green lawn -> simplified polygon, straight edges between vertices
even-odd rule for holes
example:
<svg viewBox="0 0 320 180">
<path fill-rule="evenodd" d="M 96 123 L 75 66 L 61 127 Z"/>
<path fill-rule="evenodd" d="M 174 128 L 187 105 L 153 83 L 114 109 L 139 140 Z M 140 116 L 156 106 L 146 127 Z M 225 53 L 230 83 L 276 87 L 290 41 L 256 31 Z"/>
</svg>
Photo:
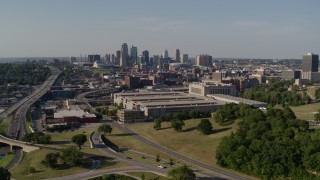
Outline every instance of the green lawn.
<svg viewBox="0 0 320 180">
<path fill-rule="evenodd" d="M 298 119 L 305 120 L 314 120 L 314 115 L 320 108 L 320 103 L 312 103 L 314 104 L 310 104 L 298 106 L 292 106 L 290 107 L 295 114 Z"/>
<path fill-rule="evenodd" d="M 5 118 L 4 119 L 0 124 L 0 132 L 4 132 L 7 133 L 8 131 L 9 125 L 10 127 L 11 122 L 13 119 L 13 117 L 12 116 L 8 116 Z"/>
<path fill-rule="evenodd" d="M 14 154 L 10 154 L 12 153 L 8 154 L 2 159 L 0 159 L 0 167 L 7 167 L 5 166 L 9 165 L 9 163 L 13 160 L 14 156 Z"/>
<path fill-rule="evenodd" d="M 71 131 L 67 131 L 59 133 L 59 132 L 50 134 L 52 139 L 52 144 L 49 144 L 46 146 L 51 147 L 60 148 L 64 148 L 68 147 L 72 145 L 76 145 L 71 142 L 72 136 L 76 135 L 77 134 L 85 134 L 87 137 L 87 142 L 83 145 L 81 150 L 82 152 L 94 154 L 99 155 L 103 155 L 103 153 L 98 150 L 94 149 L 91 149 L 89 140 L 90 138 L 90 134 L 98 128 L 95 127 L 84 127 L 86 128 L 81 128 L 77 130 Z"/>
<path fill-rule="evenodd" d="M 166 154 L 141 142 L 130 136 L 132 135 L 128 134 L 127 134 L 121 130 L 115 127 L 113 127 L 112 134 L 110 135 L 105 136 L 111 141 L 122 149 L 128 149 L 135 150 L 141 152 L 143 152 L 150 155 L 155 156 L 158 154 L 160 157 L 169 160 L 170 158 L 171 157 Z"/>
<path fill-rule="evenodd" d="M 307 87 L 307 92 L 311 94 L 313 98 L 314 96 L 315 98 L 316 87 L 312 86 L 311 87 Z M 318 87 L 317 86 L 317 88 L 318 88 Z"/>
<path fill-rule="evenodd" d="M 172 129 L 169 122 L 162 123 L 162 130 L 153 130 L 153 123 L 141 124 L 133 124 L 129 126 L 130 129 L 148 139 L 167 148 L 178 152 L 190 158 L 212 165 L 217 167 L 215 156 L 216 152 L 215 152 L 222 138 L 231 134 L 231 131 L 235 131 L 238 127 L 237 123 L 227 126 L 220 126 L 211 119 L 210 120 L 215 130 L 215 133 L 208 135 L 204 135 L 195 129 L 200 121 L 199 119 L 195 119 L 191 120 L 186 120 L 185 123 L 186 124 L 183 128 L 183 132 L 177 132 Z"/>
<path fill-rule="evenodd" d="M 144 174 L 145 179 L 148 180 L 152 179 L 163 180 L 169 180 L 170 178 L 165 177 L 149 172 L 127 172 L 127 174 L 129 174 L 138 178 L 141 178 L 141 175 Z"/>
<path fill-rule="evenodd" d="M 46 154 L 52 152 L 57 152 L 53 150 L 41 149 L 28 153 L 24 154 L 24 157 L 21 163 L 17 165 L 12 169 L 10 171 L 11 174 L 14 179 L 22 180 L 28 180 L 43 179 L 48 178 L 59 177 L 78 173 L 83 172 L 89 170 L 88 167 L 76 167 L 67 169 L 59 170 L 52 169 L 45 166 L 41 164 L 41 162 L 44 158 Z M 128 166 L 127 164 L 113 161 L 104 161 L 99 169 L 115 168 L 120 167 Z M 36 171 L 36 173 L 29 173 L 29 169 L 30 167 L 34 167 Z"/>
</svg>

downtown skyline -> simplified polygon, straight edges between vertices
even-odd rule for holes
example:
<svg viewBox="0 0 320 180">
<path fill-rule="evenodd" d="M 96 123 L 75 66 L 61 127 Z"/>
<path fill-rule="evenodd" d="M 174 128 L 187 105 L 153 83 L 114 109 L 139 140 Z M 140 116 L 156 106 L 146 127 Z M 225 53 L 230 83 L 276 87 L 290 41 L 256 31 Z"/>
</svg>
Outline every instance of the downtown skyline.
<svg viewBox="0 0 320 180">
<path fill-rule="evenodd" d="M 0 33 L 0 57 L 23 57 L 78 56 L 86 54 L 113 54 L 120 49 L 122 43 L 137 46 L 139 56 L 143 50 L 148 50 L 151 55 L 162 54 L 165 49 L 169 50 L 169 55 L 173 57 L 175 49 L 179 49 L 181 54 L 189 54 L 189 57 L 194 57 L 199 54 L 209 54 L 214 57 L 237 58 L 274 58 L 278 59 L 291 58 L 300 58 L 308 52 L 320 53 L 320 24 L 316 23 L 320 13 L 318 9 L 320 2 L 313 0 L 307 1 L 285 0 L 280 2 L 276 1 L 260 2 L 249 0 L 239 2 L 235 1 L 211 1 L 207 0 L 197 1 L 186 0 L 182 2 L 177 0 L 156 2 L 143 0 L 135 2 L 131 1 L 85 1 L 79 0 L 61 1 L 45 1 L 33 0 L 26 2 L 12 1 L 2 2 L 0 9 L 1 28 Z"/>
</svg>

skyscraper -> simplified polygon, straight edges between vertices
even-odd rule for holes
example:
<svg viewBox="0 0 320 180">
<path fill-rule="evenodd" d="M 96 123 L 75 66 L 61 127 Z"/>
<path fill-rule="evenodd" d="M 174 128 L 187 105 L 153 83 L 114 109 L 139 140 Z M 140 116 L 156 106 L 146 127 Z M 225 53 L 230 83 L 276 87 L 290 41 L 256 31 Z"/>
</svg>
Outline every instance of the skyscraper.
<svg viewBox="0 0 320 180">
<path fill-rule="evenodd" d="M 318 72 L 319 60 L 319 56 L 315 54 L 309 53 L 303 56 L 302 67 L 302 71 L 305 72 Z"/>
<path fill-rule="evenodd" d="M 88 55 L 88 60 L 89 62 L 93 62 L 101 60 L 101 59 L 100 55 L 96 54 L 92 55 Z"/>
<path fill-rule="evenodd" d="M 182 63 L 188 63 L 188 54 L 183 54 L 182 59 Z"/>
<path fill-rule="evenodd" d="M 116 51 L 115 64 L 120 65 L 120 63 L 121 51 Z"/>
<path fill-rule="evenodd" d="M 128 45 L 125 43 L 123 43 L 121 48 L 120 59 L 120 65 L 121 67 L 125 67 L 127 66 L 128 52 Z"/>
<path fill-rule="evenodd" d="M 212 56 L 205 54 L 207 55 L 198 55 L 196 56 L 196 60 L 195 64 L 199 66 L 212 66 Z"/>
<path fill-rule="evenodd" d="M 130 59 L 134 62 L 136 62 L 138 56 L 137 47 L 133 46 L 131 46 L 130 49 Z"/>
<path fill-rule="evenodd" d="M 164 50 L 163 54 L 163 58 L 168 58 L 169 57 L 167 49 L 165 50 Z"/>
<path fill-rule="evenodd" d="M 178 49 L 176 49 L 175 54 L 175 61 L 180 61 L 180 50 Z"/>
<path fill-rule="evenodd" d="M 142 52 L 143 60 L 146 64 L 147 65 L 149 65 L 149 54 L 148 50 L 146 50 Z"/>
</svg>

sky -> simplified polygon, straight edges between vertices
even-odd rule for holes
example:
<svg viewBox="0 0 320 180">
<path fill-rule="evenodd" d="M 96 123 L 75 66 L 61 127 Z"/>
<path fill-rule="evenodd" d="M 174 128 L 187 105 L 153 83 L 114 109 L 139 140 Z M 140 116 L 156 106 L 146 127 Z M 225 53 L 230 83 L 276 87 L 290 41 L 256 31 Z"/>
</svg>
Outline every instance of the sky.
<svg viewBox="0 0 320 180">
<path fill-rule="evenodd" d="M 162 54 L 165 48 L 169 51 L 169 56 L 173 56 L 175 49 L 179 49 L 182 54 L 186 53 L 191 57 L 200 54 L 209 54 L 214 57 L 229 58 L 273 58 L 277 59 L 294 58 L 301 58 L 303 54 L 310 52 L 320 54 L 320 0 L 270 0 L 266 1 L 252 0 L 124 0 L 30 0 L 26 1 L 16 0 L 2 0 L 0 7 L 0 57 L 49 57 L 78 56 L 88 54 L 100 54 L 113 53 L 121 48 L 122 43 L 137 46 L 139 55 L 144 50 L 149 50 L 151 55 Z"/>
</svg>

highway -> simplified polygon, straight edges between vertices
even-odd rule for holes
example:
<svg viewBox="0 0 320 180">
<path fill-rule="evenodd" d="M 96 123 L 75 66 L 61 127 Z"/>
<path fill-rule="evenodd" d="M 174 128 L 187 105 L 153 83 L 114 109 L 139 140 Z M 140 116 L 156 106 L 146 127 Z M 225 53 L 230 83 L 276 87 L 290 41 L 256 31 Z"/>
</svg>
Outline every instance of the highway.
<svg viewBox="0 0 320 180">
<path fill-rule="evenodd" d="M 8 137 L 15 139 L 20 140 L 27 131 L 26 120 L 26 115 L 28 110 L 32 104 L 33 104 L 45 94 L 50 88 L 59 76 L 60 72 L 59 70 L 55 68 L 51 68 L 51 71 L 52 75 L 48 77 L 48 79 L 37 89 L 34 92 L 23 99 L 16 104 L 6 110 L 5 112 L 1 114 L 2 116 L 6 115 L 5 117 L 8 115 L 12 113 L 16 110 L 13 120 L 8 132 Z M 22 150 L 20 149 L 15 149 L 14 152 L 15 155 L 13 160 L 7 167 L 8 169 L 13 167 L 14 165 L 20 161 L 23 155 Z"/>
<path fill-rule="evenodd" d="M 112 104 L 112 99 L 111 97 L 105 98 L 99 98 L 91 99 L 85 97 L 91 94 L 93 94 L 97 93 L 95 94 L 103 93 L 107 95 L 111 94 L 112 93 L 118 92 L 118 89 L 114 88 L 110 88 L 112 87 L 104 89 L 98 90 L 90 91 L 79 94 L 75 99 L 79 102 L 111 102 Z"/>
<path fill-rule="evenodd" d="M 190 158 L 184 156 L 167 148 L 160 145 L 154 143 L 132 131 L 125 126 L 120 124 L 116 122 L 113 122 L 113 125 L 120 129 L 129 134 L 132 134 L 132 137 L 142 142 L 147 145 L 151 146 L 171 156 L 189 163 L 208 170 L 213 172 L 217 174 L 220 174 L 222 178 L 238 180 L 246 180 L 250 179 L 249 177 L 245 177 L 245 175 L 236 174 L 226 170 L 219 168 L 213 167 Z"/>
</svg>

